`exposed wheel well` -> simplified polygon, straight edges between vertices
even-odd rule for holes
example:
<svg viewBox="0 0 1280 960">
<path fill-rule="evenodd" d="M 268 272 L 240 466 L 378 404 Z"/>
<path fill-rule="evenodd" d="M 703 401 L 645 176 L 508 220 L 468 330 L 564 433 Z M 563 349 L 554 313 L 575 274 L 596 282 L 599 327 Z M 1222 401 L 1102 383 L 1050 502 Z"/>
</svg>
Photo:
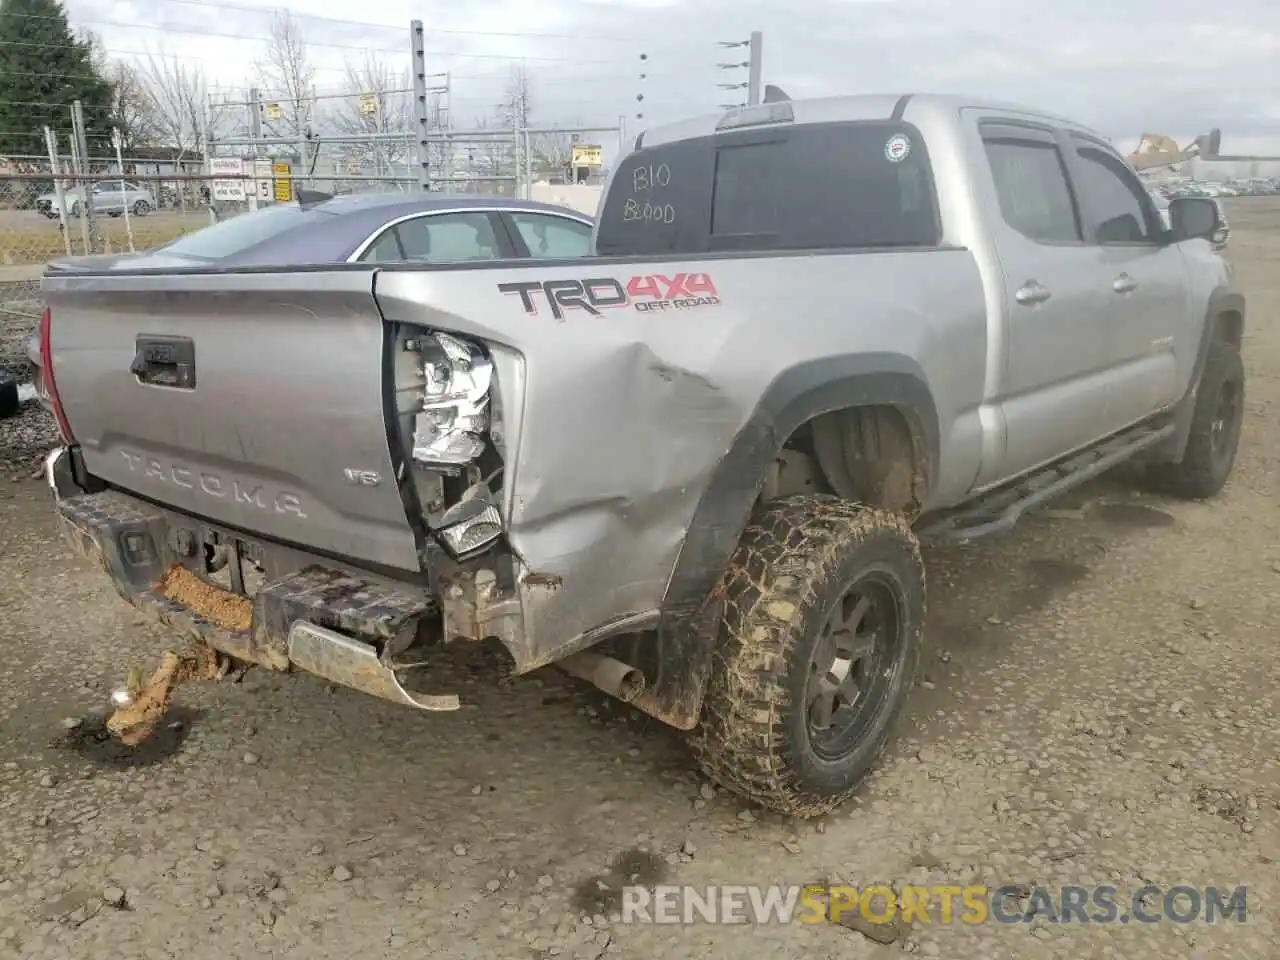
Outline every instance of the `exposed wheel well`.
<svg viewBox="0 0 1280 960">
<path fill-rule="evenodd" d="M 1228 343 L 1238 349 L 1242 346 L 1243 328 L 1243 316 L 1237 310 L 1228 310 L 1219 314 L 1216 320 L 1214 337 L 1216 341 Z"/>
<path fill-rule="evenodd" d="M 911 414 L 891 405 L 869 405 L 842 409 L 817 416 L 796 429 L 783 445 L 782 455 L 764 490 L 765 500 L 807 492 L 829 492 L 863 504 L 915 517 L 928 485 L 928 470 L 923 431 L 912 423 Z"/>
</svg>

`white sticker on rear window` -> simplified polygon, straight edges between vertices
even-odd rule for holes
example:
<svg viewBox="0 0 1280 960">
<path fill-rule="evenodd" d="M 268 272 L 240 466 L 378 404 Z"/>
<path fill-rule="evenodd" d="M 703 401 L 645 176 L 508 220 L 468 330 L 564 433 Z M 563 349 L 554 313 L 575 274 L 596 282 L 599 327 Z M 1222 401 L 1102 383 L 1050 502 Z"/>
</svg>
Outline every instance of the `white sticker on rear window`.
<svg viewBox="0 0 1280 960">
<path fill-rule="evenodd" d="M 885 148 L 885 155 L 887 160 L 894 163 L 900 163 L 910 155 L 911 146 L 909 138 L 903 134 L 894 134 L 887 142 Z"/>
</svg>

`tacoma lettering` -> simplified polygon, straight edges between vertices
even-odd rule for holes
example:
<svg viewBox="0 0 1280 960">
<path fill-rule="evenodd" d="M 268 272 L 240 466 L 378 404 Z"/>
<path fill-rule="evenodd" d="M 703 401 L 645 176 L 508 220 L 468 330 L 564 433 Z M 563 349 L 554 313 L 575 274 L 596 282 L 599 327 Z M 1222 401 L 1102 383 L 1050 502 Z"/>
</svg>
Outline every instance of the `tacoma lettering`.
<svg viewBox="0 0 1280 960">
<path fill-rule="evenodd" d="M 139 472 L 152 480 L 190 490 L 197 490 L 206 496 L 281 514 L 288 514 L 304 520 L 307 516 L 298 495 L 288 491 L 279 491 L 273 496 L 265 492 L 262 484 L 250 484 L 234 479 L 227 481 L 215 474 L 194 470 L 175 464 L 166 464 L 130 451 L 120 451 L 131 472 Z"/>
</svg>

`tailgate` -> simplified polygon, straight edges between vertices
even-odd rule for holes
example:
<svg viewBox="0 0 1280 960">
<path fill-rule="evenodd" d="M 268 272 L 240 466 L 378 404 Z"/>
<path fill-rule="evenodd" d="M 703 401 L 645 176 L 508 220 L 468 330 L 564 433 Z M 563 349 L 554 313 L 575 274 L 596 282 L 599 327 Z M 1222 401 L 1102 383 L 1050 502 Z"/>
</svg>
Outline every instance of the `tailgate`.
<svg viewBox="0 0 1280 960">
<path fill-rule="evenodd" d="M 210 520 L 311 549 L 408 570 L 418 570 L 418 550 L 397 485 L 384 414 L 384 326 L 372 293 L 373 273 L 364 269 L 284 273 L 81 276 L 47 275 L 42 283 L 51 312 L 52 363 L 59 395 L 88 471 L 116 486 Z"/>
</svg>

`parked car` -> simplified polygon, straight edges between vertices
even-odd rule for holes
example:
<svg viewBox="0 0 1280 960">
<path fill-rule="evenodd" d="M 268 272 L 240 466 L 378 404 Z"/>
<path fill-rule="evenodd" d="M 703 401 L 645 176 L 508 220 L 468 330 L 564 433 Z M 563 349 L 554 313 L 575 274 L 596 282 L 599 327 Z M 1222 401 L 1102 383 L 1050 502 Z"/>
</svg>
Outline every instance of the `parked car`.
<svg viewBox="0 0 1280 960">
<path fill-rule="evenodd" d="M 153 251 L 82 258 L 75 262 L 113 270 L 219 263 L 229 266 L 272 265 L 298 269 L 343 262 L 388 263 L 397 260 L 434 263 L 497 259 L 507 257 L 573 258 L 586 255 L 591 248 L 592 218 L 569 208 L 515 199 L 439 194 L 357 194 L 318 200 L 314 203 L 273 205 L 197 230 Z M 41 350 L 38 330 L 28 341 L 27 354 L 34 367 L 38 399 L 47 407 L 49 402 L 41 383 Z"/>
<path fill-rule="evenodd" d="M 92 190 L 93 208 L 99 214 L 116 217 L 121 216 L 126 209 L 136 216 L 145 216 L 157 208 L 155 197 L 149 189 L 128 181 L 112 180 L 95 183 Z"/>
<path fill-rule="evenodd" d="M 156 209 L 156 201 L 151 192 L 133 182 L 117 180 L 95 182 L 87 192 L 83 185 L 65 189 L 63 193 L 66 215 L 71 218 L 82 216 L 86 207 L 86 195 L 91 196 L 94 211 L 100 215 L 121 216 L 126 208 L 134 215 L 143 216 Z M 55 191 L 37 197 L 36 208 L 48 218 L 55 219 L 59 216 L 58 198 Z"/>
<path fill-rule="evenodd" d="M 437 238 L 429 231 L 354 230 L 342 242 L 351 264 L 290 269 L 262 252 L 323 246 L 341 201 L 231 222 L 144 258 L 52 266 L 43 278 L 46 381 L 64 444 L 46 463 L 63 531 L 132 604 L 192 639 L 186 675 L 214 676 L 212 651 L 272 669 L 298 669 L 423 710 L 458 708 L 430 666 L 449 646 L 499 638 L 517 674 L 554 664 L 692 736 L 701 766 L 716 782 L 781 812 L 811 816 L 846 798 L 877 761 L 918 671 L 926 593 L 920 538 L 967 541 L 1008 529 L 1026 512 L 1124 461 L 1142 462 L 1149 483 L 1193 500 L 1216 495 L 1232 472 L 1242 423 L 1244 301 L 1224 260 L 1209 247 L 1217 211 L 1204 199 L 1172 202 L 1168 231 L 1136 175 L 1104 137 L 1059 116 L 957 97 L 854 97 L 757 105 L 645 131 L 613 172 L 595 225 L 593 257 L 549 260 L 492 259 L 526 249 L 525 234 L 480 211 L 443 242 L 460 262 L 430 262 Z M 107 727 L 125 736 L 146 728 L 126 693 Z"/>
<path fill-rule="evenodd" d="M 36 210 L 50 219 L 55 219 L 59 217 L 58 197 L 56 192 L 50 191 L 37 197 L 35 203 Z M 63 194 L 67 215 L 73 215 L 71 211 L 75 211 L 77 216 L 83 203 L 84 192 L 83 187 L 65 187 Z"/>
</svg>

